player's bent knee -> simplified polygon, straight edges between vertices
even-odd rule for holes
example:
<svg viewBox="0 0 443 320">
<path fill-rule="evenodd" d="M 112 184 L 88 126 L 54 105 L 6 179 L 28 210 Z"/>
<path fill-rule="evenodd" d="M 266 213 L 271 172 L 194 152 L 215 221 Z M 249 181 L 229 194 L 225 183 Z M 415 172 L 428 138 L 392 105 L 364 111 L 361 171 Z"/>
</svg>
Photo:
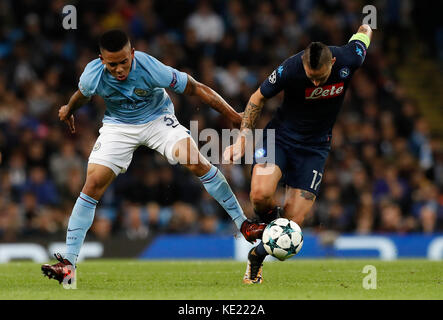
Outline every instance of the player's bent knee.
<svg viewBox="0 0 443 320">
<path fill-rule="evenodd" d="M 109 185 L 108 181 L 102 177 L 101 178 L 96 176 L 89 176 L 87 178 L 84 186 L 82 192 L 91 197 L 97 200 L 99 200 L 106 189 L 107 185 Z"/>
<path fill-rule="evenodd" d="M 84 186 L 82 190 L 83 193 L 97 200 L 97 195 L 100 194 L 100 188 L 98 183 L 94 181 L 87 181 Z"/>
</svg>

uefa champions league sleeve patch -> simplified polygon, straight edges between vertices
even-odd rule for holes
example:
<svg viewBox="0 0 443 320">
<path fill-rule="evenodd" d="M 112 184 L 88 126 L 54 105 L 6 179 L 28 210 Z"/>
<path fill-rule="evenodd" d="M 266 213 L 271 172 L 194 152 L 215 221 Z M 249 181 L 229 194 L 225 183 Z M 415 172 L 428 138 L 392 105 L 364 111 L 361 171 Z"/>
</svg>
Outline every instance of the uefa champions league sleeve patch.
<svg viewBox="0 0 443 320">
<path fill-rule="evenodd" d="M 271 75 L 270 75 L 268 79 L 270 80 L 268 81 L 272 84 L 275 84 L 276 82 L 276 71 L 275 69 Z"/>
<path fill-rule="evenodd" d="M 356 40 L 355 44 L 356 44 L 355 48 L 356 54 L 363 58 L 366 56 L 366 50 L 364 46 L 358 42 Z"/>
<path fill-rule="evenodd" d="M 277 79 L 277 73 L 280 78 L 282 77 L 282 73 L 284 68 L 283 66 L 279 66 L 276 70 L 275 69 L 271 75 L 270 75 L 268 79 L 271 84 L 275 84 Z"/>
<path fill-rule="evenodd" d="M 173 89 L 173 87 L 174 89 L 177 83 L 177 74 L 174 72 L 172 72 L 172 76 L 173 76 L 171 83 L 170 82 L 169 87 Z"/>
</svg>

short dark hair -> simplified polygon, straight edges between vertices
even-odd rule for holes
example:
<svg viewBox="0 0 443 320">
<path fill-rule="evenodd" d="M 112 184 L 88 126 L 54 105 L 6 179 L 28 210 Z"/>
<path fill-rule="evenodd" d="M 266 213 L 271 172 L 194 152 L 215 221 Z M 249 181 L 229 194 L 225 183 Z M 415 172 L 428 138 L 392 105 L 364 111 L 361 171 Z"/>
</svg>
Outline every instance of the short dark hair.
<svg viewBox="0 0 443 320">
<path fill-rule="evenodd" d="M 108 31 L 107 31 L 100 36 L 99 40 L 99 44 L 100 50 L 106 50 L 110 52 L 115 52 L 119 51 L 125 47 L 128 43 L 129 42 L 129 38 L 125 32 L 121 30 L 117 29 L 113 29 Z"/>
<path fill-rule="evenodd" d="M 332 60 L 332 53 L 328 46 L 320 42 L 312 42 L 305 50 L 303 57 L 303 61 L 308 64 L 309 67 L 315 70 L 319 69 L 324 65 Z"/>
</svg>

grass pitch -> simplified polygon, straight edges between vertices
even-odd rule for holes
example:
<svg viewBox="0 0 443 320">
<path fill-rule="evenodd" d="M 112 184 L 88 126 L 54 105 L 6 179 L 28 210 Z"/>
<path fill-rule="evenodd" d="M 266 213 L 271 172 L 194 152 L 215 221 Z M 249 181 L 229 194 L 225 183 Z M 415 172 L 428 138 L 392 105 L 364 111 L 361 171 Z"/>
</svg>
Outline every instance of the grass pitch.
<svg viewBox="0 0 443 320">
<path fill-rule="evenodd" d="M 435 262 L 424 260 L 401 260 L 388 262 L 376 260 L 335 260 L 329 259 L 315 260 L 293 259 L 283 262 L 265 262 L 263 271 L 264 281 L 261 285 L 246 285 L 241 282 L 245 269 L 246 263 L 226 260 L 216 260 L 195 261 L 189 260 L 171 261 L 113 260 L 91 260 L 79 263 L 77 290 L 66 290 L 57 281 L 44 278 L 40 270 L 40 264 L 28 262 L 13 262 L 6 264 L 0 264 L 0 299 L 76 299 L 112 299 L 133 300 L 137 299 L 160 300 L 250 300 L 339 299 L 374 299 L 378 300 L 401 299 L 443 299 L 443 262 Z M 373 265 L 377 272 L 377 289 L 368 290 L 363 288 L 363 278 L 368 275 L 362 272 L 365 265 Z"/>
</svg>

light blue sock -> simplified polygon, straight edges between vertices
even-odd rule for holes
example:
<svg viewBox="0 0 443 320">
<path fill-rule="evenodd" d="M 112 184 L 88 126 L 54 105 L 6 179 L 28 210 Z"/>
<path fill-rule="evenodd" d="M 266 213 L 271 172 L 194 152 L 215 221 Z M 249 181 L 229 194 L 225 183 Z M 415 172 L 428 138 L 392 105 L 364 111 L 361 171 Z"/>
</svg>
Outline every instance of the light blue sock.
<svg viewBox="0 0 443 320">
<path fill-rule="evenodd" d="M 74 206 L 68 225 L 66 240 L 66 251 L 64 258 L 70 261 L 75 266 L 81 247 L 82 246 L 87 232 L 91 226 L 94 219 L 95 211 L 98 201 L 81 192 Z"/>
<path fill-rule="evenodd" d="M 218 168 L 212 165 L 210 170 L 206 174 L 199 178 L 203 185 L 207 191 L 225 210 L 231 217 L 238 229 L 240 229 L 243 222 L 247 219 L 243 212 L 243 211 L 231 189 L 226 179 L 222 173 L 218 169 Z"/>
</svg>

